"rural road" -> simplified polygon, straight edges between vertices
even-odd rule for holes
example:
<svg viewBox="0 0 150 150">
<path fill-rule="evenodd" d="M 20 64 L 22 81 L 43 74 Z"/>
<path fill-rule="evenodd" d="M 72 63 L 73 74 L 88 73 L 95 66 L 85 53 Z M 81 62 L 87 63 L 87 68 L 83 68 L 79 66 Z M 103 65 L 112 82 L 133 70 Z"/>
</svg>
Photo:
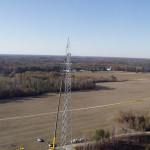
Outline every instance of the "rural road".
<svg viewBox="0 0 150 150">
<path fill-rule="evenodd" d="M 105 105 L 93 106 L 84 108 L 72 109 L 72 113 L 74 111 L 79 111 L 93 109 L 106 107 L 120 105 L 132 103 L 136 103 L 150 100 L 150 98 L 144 98 L 146 99 L 141 99 L 126 101 L 118 103 L 114 103 Z M 47 113 L 44 113 L 32 115 L 22 116 L 16 117 L 6 118 L 0 119 L 0 121 L 11 120 L 17 119 L 28 118 L 32 117 L 43 116 L 52 114 L 56 114 L 58 112 L 51 112 Z M 60 111 L 61 113 L 64 111 Z"/>
</svg>

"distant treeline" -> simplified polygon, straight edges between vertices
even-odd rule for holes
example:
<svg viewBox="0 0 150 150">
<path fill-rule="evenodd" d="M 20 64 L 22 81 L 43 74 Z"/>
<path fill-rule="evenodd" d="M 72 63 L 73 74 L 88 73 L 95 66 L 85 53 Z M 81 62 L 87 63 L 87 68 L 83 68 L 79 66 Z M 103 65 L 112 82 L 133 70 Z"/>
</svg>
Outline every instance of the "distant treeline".
<svg viewBox="0 0 150 150">
<path fill-rule="evenodd" d="M 51 73 L 36 71 L 38 72 L 29 72 L 16 74 L 15 75 L 14 77 L 5 77 L 1 75 L 0 80 L 0 98 L 9 98 L 13 97 L 30 96 L 36 95 L 48 92 L 57 92 L 59 91 L 60 83 L 60 78 L 62 78 L 62 75 L 59 73 L 53 72 L 49 72 Z M 84 77 L 77 77 L 73 76 L 72 79 L 72 90 L 81 90 L 95 88 L 95 84 L 91 79 Z M 65 88 L 63 87 L 62 87 L 63 89 Z"/>
<path fill-rule="evenodd" d="M 37 72 L 35 71 L 50 72 L 54 72 L 52 71 L 59 72 L 65 69 L 65 57 L 61 56 L 28 56 L 8 55 L 0 55 L 0 73 L 5 75 L 8 76 L 8 75 L 13 77 L 16 73 L 24 73 L 28 71 Z M 72 66 L 72 71 L 73 69 L 77 71 L 78 71 L 82 70 L 95 72 L 96 71 L 106 71 L 111 65 L 112 70 L 115 71 L 121 71 L 140 72 L 150 72 L 150 59 L 145 59 L 125 58 L 115 58 L 95 57 L 73 57 L 71 58 Z"/>
<path fill-rule="evenodd" d="M 59 91 L 60 83 L 61 78 L 64 79 L 64 73 L 50 72 L 46 72 L 38 71 L 34 72 L 28 71 L 24 73 L 20 73 L 16 74 L 12 77 L 13 76 L 8 76 L 0 75 L 0 99 L 5 98 L 19 97 L 26 96 L 32 96 L 48 92 L 57 92 Z M 73 75 L 72 76 L 72 90 L 81 90 L 94 89 L 96 85 L 95 83 L 100 82 L 105 82 L 116 81 L 116 78 L 113 76 L 108 77 L 110 78 L 104 78 L 102 77 L 98 78 L 83 76 L 85 77 L 81 77 Z M 64 85 L 63 83 L 62 92 L 64 89 Z"/>
<path fill-rule="evenodd" d="M 31 96 L 40 94 L 48 92 L 58 92 L 59 90 L 60 82 L 60 78 L 63 78 L 64 74 L 61 70 L 65 70 L 65 57 L 59 56 L 24 56 L 4 55 L 0 55 L 0 99 L 4 98 L 8 98 L 26 96 Z M 81 77 L 73 75 L 72 76 L 72 90 L 81 90 L 94 89 L 96 85 L 95 83 L 100 82 L 107 82 L 116 81 L 116 77 L 112 76 L 108 78 L 98 77 L 100 78 L 89 77 L 83 76 L 85 77 Z M 80 58 L 73 57 L 72 60 L 72 69 L 76 69 L 77 71 L 82 69 L 89 70 L 93 71 L 93 65 L 87 63 L 87 65 L 83 64 L 86 63 L 86 59 L 83 58 L 83 63 L 79 63 L 80 59 Z M 86 69 L 83 67 L 87 67 Z"/>
</svg>

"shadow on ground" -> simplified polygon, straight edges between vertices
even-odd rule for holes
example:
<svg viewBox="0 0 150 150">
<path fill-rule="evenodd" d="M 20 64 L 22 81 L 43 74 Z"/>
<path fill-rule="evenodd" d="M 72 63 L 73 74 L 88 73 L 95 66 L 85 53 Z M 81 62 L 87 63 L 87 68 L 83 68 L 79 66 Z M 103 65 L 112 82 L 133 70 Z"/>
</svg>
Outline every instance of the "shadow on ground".
<svg viewBox="0 0 150 150">
<path fill-rule="evenodd" d="M 96 85 L 97 86 L 93 89 L 89 89 L 81 90 L 76 90 L 72 91 L 73 93 L 82 92 L 88 92 L 95 91 L 108 90 L 115 90 L 115 88 L 112 88 L 104 86 Z"/>
<path fill-rule="evenodd" d="M 106 86 L 97 85 L 95 89 L 96 90 L 115 90 L 115 88 L 106 87 Z"/>
<path fill-rule="evenodd" d="M 45 93 L 47 94 L 42 94 L 34 96 L 20 97 L 11 98 L 5 99 L 0 99 L 0 104 L 8 103 L 17 102 L 21 102 L 29 100 L 37 99 L 40 98 L 38 99 L 43 98 L 47 98 L 55 95 L 53 94 Z M 97 86 L 93 89 L 79 90 L 71 91 L 74 92 L 88 92 L 93 91 L 108 90 L 115 90 L 115 88 L 105 87 L 107 86 L 95 85 Z M 58 94 L 57 92 L 56 94 Z"/>
<path fill-rule="evenodd" d="M 55 95 L 53 94 L 40 94 L 42 95 L 32 96 L 22 97 L 18 97 L 6 99 L 0 99 L 0 104 L 8 103 L 17 102 L 29 101 L 30 100 L 43 98 L 41 99 L 46 98 L 53 96 Z"/>
</svg>

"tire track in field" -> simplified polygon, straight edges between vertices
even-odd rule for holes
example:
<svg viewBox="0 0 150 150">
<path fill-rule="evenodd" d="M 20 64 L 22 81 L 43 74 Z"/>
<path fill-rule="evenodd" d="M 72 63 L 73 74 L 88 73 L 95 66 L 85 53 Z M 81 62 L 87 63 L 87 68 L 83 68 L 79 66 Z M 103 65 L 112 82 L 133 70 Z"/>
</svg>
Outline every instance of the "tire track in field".
<svg viewBox="0 0 150 150">
<path fill-rule="evenodd" d="M 147 99 L 143 99 L 133 100 L 127 101 L 115 103 L 102 105 L 96 106 L 87 107 L 83 108 L 72 109 L 72 112 L 77 111 L 87 110 L 92 109 L 100 108 L 113 106 L 126 104 L 135 103 L 146 101 L 150 100 L 150 98 L 145 98 Z M 5 118 L 0 119 L 0 121 L 12 120 L 19 119 L 27 118 L 41 116 L 55 114 L 58 112 L 50 112 L 48 113 L 44 113 L 32 115 L 22 116 L 17 117 Z M 61 114 L 63 111 L 60 111 Z"/>
</svg>

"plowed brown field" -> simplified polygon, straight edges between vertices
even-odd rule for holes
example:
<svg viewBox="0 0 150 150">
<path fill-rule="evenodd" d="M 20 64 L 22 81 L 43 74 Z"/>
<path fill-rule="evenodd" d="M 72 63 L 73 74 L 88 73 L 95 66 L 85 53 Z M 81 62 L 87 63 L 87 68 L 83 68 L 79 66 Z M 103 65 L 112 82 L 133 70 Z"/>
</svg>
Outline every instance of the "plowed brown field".
<svg viewBox="0 0 150 150">
<path fill-rule="evenodd" d="M 96 89 L 94 90 L 75 92 L 72 93 L 72 105 L 73 109 L 72 113 L 73 117 L 73 138 L 77 138 L 93 136 L 96 129 L 101 128 L 108 128 L 112 126 L 113 120 L 119 111 L 122 110 L 138 109 L 145 110 L 149 109 L 150 103 L 150 74 L 117 72 L 100 72 L 94 73 L 84 72 L 79 75 L 97 76 L 95 77 L 104 76 L 108 76 L 112 75 L 116 76 L 119 81 L 128 80 L 124 82 L 116 82 L 98 83 Z M 51 93 L 40 96 L 31 97 L 23 98 L 17 98 L 9 100 L 4 100 L 0 102 L 0 150 L 16 150 L 21 146 L 25 148 L 25 150 L 40 150 L 47 147 L 47 142 L 52 141 L 55 124 L 57 105 L 58 94 L 54 93 Z M 57 141 L 59 141 L 61 125 L 61 120 L 63 100 L 63 96 L 62 94 L 61 106 L 58 129 Z M 46 141 L 42 143 L 37 143 L 37 137 L 43 138 Z"/>
</svg>

